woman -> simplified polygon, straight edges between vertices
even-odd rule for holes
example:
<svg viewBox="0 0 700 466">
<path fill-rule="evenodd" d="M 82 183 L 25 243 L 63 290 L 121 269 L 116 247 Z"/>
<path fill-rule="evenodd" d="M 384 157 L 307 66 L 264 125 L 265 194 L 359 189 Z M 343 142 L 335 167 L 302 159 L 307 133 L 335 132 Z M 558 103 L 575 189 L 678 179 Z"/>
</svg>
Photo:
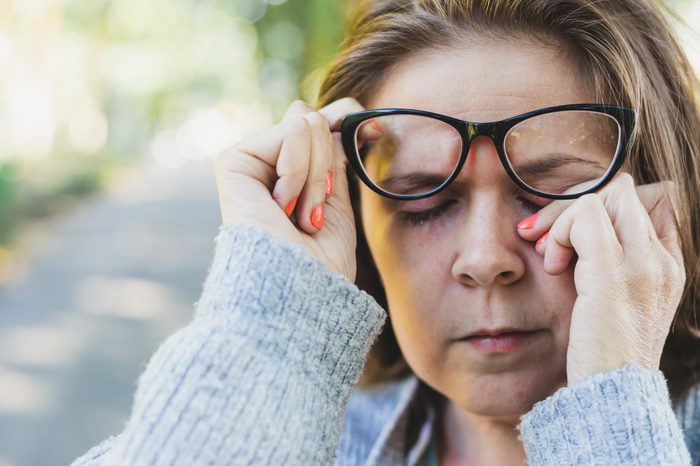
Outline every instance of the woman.
<svg viewBox="0 0 700 466">
<path fill-rule="evenodd" d="M 345 43 L 323 82 L 317 107 L 293 102 L 282 121 L 219 156 L 216 173 L 223 219 L 214 260 L 192 323 L 164 342 L 140 379 L 132 415 L 123 433 L 100 444 L 75 464 L 473 464 L 699 464 L 700 413 L 696 412 L 698 349 L 693 310 L 698 293 L 698 224 L 700 220 L 700 177 L 697 169 L 699 122 L 693 95 L 696 81 L 657 7 L 648 0 L 525 0 L 387 0 L 365 5 L 352 22 Z"/>
</svg>

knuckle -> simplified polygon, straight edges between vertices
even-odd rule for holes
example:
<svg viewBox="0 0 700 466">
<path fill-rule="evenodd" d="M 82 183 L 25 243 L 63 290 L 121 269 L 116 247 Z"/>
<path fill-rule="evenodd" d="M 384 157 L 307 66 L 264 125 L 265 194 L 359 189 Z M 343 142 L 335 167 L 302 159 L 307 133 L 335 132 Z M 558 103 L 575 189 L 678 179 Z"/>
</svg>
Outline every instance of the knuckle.
<svg viewBox="0 0 700 466">
<path fill-rule="evenodd" d="M 326 118 L 318 112 L 314 111 L 306 114 L 304 117 L 309 123 L 313 128 L 321 130 L 326 130 L 330 133 L 329 124 Z"/>
<path fill-rule="evenodd" d="M 676 273 L 676 280 L 675 280 L 678 285 L 679 289 L 683 290 L 685 287 L 687 283 L 687 274 L 686 270 L 684 266 L 680 265 L 675 267 Z"/>
<path fill-rule="evenodd" d="M 666 274 L 675 282 L 680 282 L 682 287 L 684 285 L 687 277 L 686 272 L 684 261 L 678 262 L 670 254 L 663 250 L 664 266 L 665 264 L 664 270 Z"/>
<path fill-rule="evenodd" d="M 301 132 L 309 132 L 311 127 L 309 121 L 302 115 L 292 115 L 289 119 L 287 123 L 288 131 L 292 133 Z"/>
<path fill-rule="evenodd" d="M 296 99 L 290 104 L 290 108 L 298 109 L 303 110 L 309 110 L 313 109 L 313 107 L 302 100 L 300 99 Z"/>
<path fill-rule="evenodd" d="M 626 172 L 620 172 L 618 176 L 621 184 L 627 186 L 634 186 L 634 179 L 633 177 L 630 173 Z"/>
<path fill-rule="evenodd" d="M 345 97 L 339 100 L 339 102 L 343 105 L 356 110 L 361 110 L 364 108 L 362 104 L 356 99 L 352 97 Z"/>
<path fill-rule="evenodd" d="M 658 268 L 654 267 L 649 261 L 641 260 L 635 262 L 631 268 L 630 274 L 633 278 L 636 284 L 640 285 L 643 284 L 653 287 L 661 281 L 661 275 Z"/>
<path fill-rule="evenodd" d="M 352 97 L 344 97 L 340 99 L 339 98 L 339 102 L 346 104 L 359 105 L 359 101 Z"/>
<path fill-rule="evenodd" d="M 666 192 L 670 194 L 676 191 L 676 186 L 677 186 L 675 182 L 670 180 L 665 180 L 660 182 L 662 187 Z"/>
<path fill-rule="evenodd" d="M 236 146 L 225 149 L 219 152 L 216 156 L 214 160 L 214 165 L 215 169 L 219 170 L 227 168 L 230 166 L 233 160 L 240 152 Z"/>
<path fill-rule="evenodd" d="M 589 193 L 579 198 L 579 204 L 580 208 L 588 210 L 593 210 L 604 209 L 604 205 L 602 200 L 598 194 L 594 193 Z"/>
</svg>

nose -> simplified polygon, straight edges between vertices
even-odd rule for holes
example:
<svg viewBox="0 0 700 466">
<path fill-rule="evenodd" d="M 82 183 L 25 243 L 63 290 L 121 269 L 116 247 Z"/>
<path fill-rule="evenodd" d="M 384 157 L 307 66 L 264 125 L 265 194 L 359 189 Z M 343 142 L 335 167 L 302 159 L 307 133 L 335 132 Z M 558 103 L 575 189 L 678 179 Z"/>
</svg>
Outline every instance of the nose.
<svg viewBox="0 0 700 466">
<path fill-rule="evenodd" d="M 452 267 L 452 275 L 459 282 L 472 287 L 484 287 L 497 284 L 506 285 L 515 283 L 524 275 L 526 267 L 524 260 L 519 251 L 522 246 L 522 241 L 516 233 L 515 224 L 517 220 L 514 216 L 512 208 L 504 197 L 508 189 L 502 189 L 510 182 L 501 165 L 493 142 L 487 138 L 480 137 L 473 141 L 467 161 L 459 176 L 466 178 L 469 189 L 466 213 L 455 243 L 456 255 Z"/>
</svg>

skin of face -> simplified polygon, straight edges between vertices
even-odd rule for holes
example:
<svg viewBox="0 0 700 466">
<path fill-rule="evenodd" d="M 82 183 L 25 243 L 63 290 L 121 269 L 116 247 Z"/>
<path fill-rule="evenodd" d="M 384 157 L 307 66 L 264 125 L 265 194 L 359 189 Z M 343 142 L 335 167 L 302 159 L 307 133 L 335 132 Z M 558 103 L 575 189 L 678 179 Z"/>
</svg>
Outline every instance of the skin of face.
<svg viewBox="0 0 700 466">
<path fill-rule="evenodd" d="M 552 277 L 543 270 L 543 259 L 534 251 L 534 243 L 519 238 L 515 225 L 550 200 L 535 198 L 518 189 L 502 168 L 493 142 L 484 136 L 474 139 L 465 164 L 452 188 L 425 200 L 396 202 L 377 195 L 361 184 L 360 210 L 363 228 L 386 292 L 391 323 L 405 359 L 416 375 L 447 398 L 465 430 L 484 432 L 511 432 L 522 414 L 566 384 L 566 359 L 571 313 L 576 294 L 573 278 L 574 261 L 565 273 Z M 480 41 L 476 43 L 424 51 L 406 59 L 391 69 L 380 87 L 367 104 L 367 108 L 403 107 L 426 110 L 476 122 L 498 120 L 537 109 L 561 104 L 592 103 L 595 99 L 578 78 L 576 69 L 557 49 L 520 41 Z M 482 353 L 458 338 L 481 329 L 503 327 L 538 329 L 538 336 L 527 345 L 506 353 Z M 449 201 L 451 205 L 440 216 L 412 226 L 401 223 L 399 211 L 423 211 Z"/>
</svg>

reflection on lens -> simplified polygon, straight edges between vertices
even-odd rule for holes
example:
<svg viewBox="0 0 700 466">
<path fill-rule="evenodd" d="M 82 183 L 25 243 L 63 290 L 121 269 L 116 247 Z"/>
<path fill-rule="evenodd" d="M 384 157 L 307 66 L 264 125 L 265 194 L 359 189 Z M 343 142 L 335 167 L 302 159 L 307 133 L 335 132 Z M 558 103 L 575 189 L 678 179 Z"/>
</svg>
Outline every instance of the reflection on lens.
<svg viewBox="0 0 700 466">
<path fill-rule="evenodd" d="M 413 194 L 423 194 L 434 190 L 446 181 L 456 168 L 462 148 L 461 136 L 455 128 L 439 120 L 429 117 L 404 114 L 394 114 L 374 118 L 364 121 L 359 125 L 355 135 L 357 148 L 359 140 L 365 143 L 359 154 L 363 169 L 372 182 L 389 193 L 402 195 Z"/>
<path fill-rule="evenodd" d="M 551 194 L 579 194 L 592 187 L 603 178 L 613 163 L 620 140 L 620 128 L 616 120 L 609 115 L 590 111 L 559 111 L 530 118 L 514 126 L 506 135 L 504 146 L 509 164 L 519 179 L 528 186 L 540 192 Z"/>
</svg>

